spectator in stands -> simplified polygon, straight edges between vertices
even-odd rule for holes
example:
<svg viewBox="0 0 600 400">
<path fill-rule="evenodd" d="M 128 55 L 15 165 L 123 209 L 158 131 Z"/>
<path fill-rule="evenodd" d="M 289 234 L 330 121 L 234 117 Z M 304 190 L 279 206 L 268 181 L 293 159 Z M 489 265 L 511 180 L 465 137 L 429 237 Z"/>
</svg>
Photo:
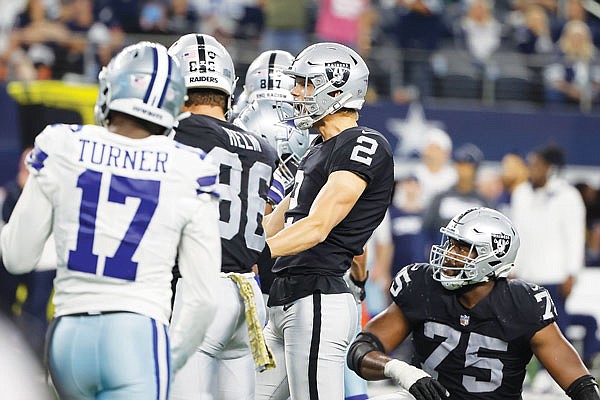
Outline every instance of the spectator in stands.
<svg viewBox="0 0 600 400">
<path fill-rule="evenodd" d="M 600 61 L 597 50 L 592 41 L 590 29 L 584 22 L 573 20 L 565 25 L 559 41 L 559 51 L 555 59 L 546 69 L 544 74 L 545 79 L 546 99 L 551 102 L 577 102 L 585 109 L 589 109 L 592 102 L 597 101 L 600 87 Z"/>
<path fill-rule="evenodd" d="M 438 47 L 443 31 L 442 17 L 444 10 L 444 3 L 440 0 L 398 0 L 398 14 L 395 26 L 395 34 L 398 46 L 404 52 L 403 62 L 404 84 L 416 86 L 422 98 L 430 97 L 433 93 L 432 81 L 433 73 L 429 58 Z"/>
<path fill-rule="evenodd" d="M 497 210 L 510 217 L 510 207 L 512 194 L 518 186 L 527 182 L 529 175 L 528 167 L 525 161 L 518 152 L 509 152 L 502 157 L 501 166 L 502 171 L 501 174 L 503 187 L 503 191 L 497 200 L 495 206 Z"/>
<path fill-rule="evenodd" d="M 144 33 L 163 34 L 168 33 L 169 28 L 168 11 L 167 5 L 160 0 L 146 0 L 142 7 L 139 18 L 139 24 L 142 32 Z"/>
<path fill-rule="evenodd" d="M 367 56 L 370 50 L 372 26 L 376 19 L 375 11 L 371 7 L 371 0 L 353 0 L 350 5 L 347 0 L 323 0 L 319 2 L 319 9 L 316 24 L 315 32 L 319 41 L 330 42 L 336 42 L 344 44 L 354 49 L 362 55 Z"/>
<path fill-rule="evenodd" d="M 53 49 L 56 54 L 65 52 L 71 41 L 70 33 L 67 27 L 59 21 L 49 18 L 47 14 L 47 9 L 44 0 L 29 0 L 25 10 L 17 16 L 15 27 L 10 35 L 9 43 L 4 54 L 5 59 L 10 59 L 10 63 L 18 68 L 24 54 L 29 47 L 34 44 L 45 44 Z M 60 65 L 56 67 L 60 70 Z"/>
<path fill-rule="evenodd" d="M 309 21 L 308 8 L 311 0 L 258 0 L 262 7 L 264 15 L 264 31 L 262 35 L 261 46 L 261 51 L 276 49 L 284 50 L 296 55 L 305 48 L 307 43 L 306 32 Z"/>
<path fill-rule="evenodd" d="M 545 10 L 540 5 L 533 5 L 524 10 L 524 23 L 515 27 L 514 36 L 518 51 L 524 54 L 548 54 L 554 52 L 554 44 L 550 32 L 549 20 Z"/>
<path fill-rule="evenodd" d="M 94 13 L 94 4 L 92 0 L 71 0 L 63 3 L 61 19 L 70 32 L 71 38 L 67 53 L 64 58 L 66 62 L 59 73 L 65 78 L 96 82 L 101 67 L 107 65 L 114 54 L 123 46 L 124 36 L 120 28 L 114 26 L 110 28 L 104 23 L 96 20 Z M 65 77 L 64 73 L 77 74 Z"/>
<path fill-rule="evenodd" d="M 565 0 L 560 2 L 556 14 L 557 14 L 551 26 L 552 37 L 554 41 L 558 41 L 567 23 L 574 20 L 584 22 L 590 29 L 592 39 L 597 45 L 600 39 L 600 22 L 596 16 L 589 14 L 584 5 L 584 0 Z"/>
<path fill-rule="evenodd" d="M 491 56 L 500 47 L 502 29 L 501 25 L 495 18 L 492 12 L 492 4 L 491 0 L 469 0 L 467 11 L 460 24 L 460 34 L 464 42 L 465 47 L 478 65 L 483 66 L 487 64 Z"/>
<path fill-rule="evenodd" d="M 171 0 L 170 3 L 168 19 L 168 31 L 173 34 L 181 35 L 192 32 L 199 32 L 199 22 L 198 12 L 193 4 L 186 0 Z"/>
<path fill-rule="evenodd" d="M 478 193 L 476 187 L 476 177 L 478 168 L 483 159 L 483 154 L 479 148 L 473 144 L 468 143 L 459 147 L 454 154 L 454 160 L 457 177 L 456 185 L 434 197 L 424 213 L 423 220 L 423 232 L 426 237 L 426 246 L 439 242 L 439 226 L 446 226 L 453 217 L 461 212 L 473 207 L 489 207 L 488 200 Z"/>
<path fill-rule="evenodd" d="M 565 311 L 565 303 L 571 291 L 577 275 L 583 266 L 585 242 L 585 207 L 579 192 L 564 179 L 560 173 L 565 164 L 565 154 L 559 146 L 551 145 L 534 151 L 528 156 L 529 182 L 518 186 L 513 192 L 511 202 L 511 217 L 521 236 L 521 247 L 517 260 L 514 274 L 519 278 L 542 285 L 549 290 L 556 306 L 558 314 L 557 323 L 564 333 L 568 323 L 568 317 Z"/>
<path fill-rule="evenodd" d="M 389 213 L 392 229 L 392 238 L 394 245 L 394 254 L 390 278 L 392 278 L 405 266 L 413 263 L 426 261 L 426 255 L 424 239 L 422 232 L 423 214 L 423 204 L 421 200 L 421 186 L 418 180 L 414 174 L 410 174 L 397 179 L 392 203 L 389 208 Z"/>
<path fill-rule="evenodd" d="M 421 185 L 421 191 L 423 207 L 427 208 L 433 197 L 437 194 L 448 189 L 454 185 L 457 179 L 456 169 L 449 163 L 452 151 L 452 142 L 448 134 L 439 128 L 430 128 L 425 134 L 425 143 L 423 148 L 420 153 L 420 161 L 415 170 L 415 175 Z"/>
<path fill-rule="evenodd" d="M 586 266 L 600 267 L 600 220 L 595 220 L 591 225 L 588 231 L 588 236 L 585 256 Z"/>
</svg>

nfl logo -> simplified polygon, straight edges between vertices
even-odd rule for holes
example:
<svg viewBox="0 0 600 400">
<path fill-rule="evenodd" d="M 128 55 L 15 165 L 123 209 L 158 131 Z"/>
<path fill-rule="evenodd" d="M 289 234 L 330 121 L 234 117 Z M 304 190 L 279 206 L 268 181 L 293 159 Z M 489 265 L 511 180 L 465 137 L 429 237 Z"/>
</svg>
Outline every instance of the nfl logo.
<svg viewBox="0 0 600 400">
<path fill-rule="evenodd" d="M 460 315 L 460 321 L 459 321 L 461 326 L 467 326 L 469 323 L 470 318 L 469 315 Z"/>
</svg>

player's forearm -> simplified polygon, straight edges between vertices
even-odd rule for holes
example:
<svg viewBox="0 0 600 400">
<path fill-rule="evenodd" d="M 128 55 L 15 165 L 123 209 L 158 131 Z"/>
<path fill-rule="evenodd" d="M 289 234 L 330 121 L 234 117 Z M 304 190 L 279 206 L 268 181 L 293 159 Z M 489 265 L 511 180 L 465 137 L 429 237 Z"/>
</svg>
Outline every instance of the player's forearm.
<svg viewBox="0 0 600 400">
<path fill-rule="evenodd" d="M 267 238 L 274 236 L 284 228 L 284 223 L 285 213 L 289 207 L 290 197 L 289 195 L 269 214 L 264 216 L 263 221 L 263 227 Z"/>
<path fill-rule="evenodd" d="M 289 226 L 274 236 L 267 240 L 271 253 L 272 258 L 294 254 L 301 252 L 315 246 L 325 240 L 329 232 L 324 224 L 315 217 L 309 216 Z"/>
<path fill-rule="evenodd" d="M 363 359 L 360 365 L 360 374 L 364 379 L 369 380 L 379 380 L 387 378 L 384 373 L 385 365 L 393 359 L 381 352 L 377 351 L 372 351 L 374 352 L 367 353 Z"/>
<path fill-rule="evenodd" d="M 30 177 L 11 215 L 9 223 L 3 228 L 0 235 L 1 251 L 4 265 L 9 272 L 16 274 L 26 273 L 32 271 L 39 261 L 45 244 L 50 234 L 52 225 L 52 206 L 34 178 Z"/>
</svg>

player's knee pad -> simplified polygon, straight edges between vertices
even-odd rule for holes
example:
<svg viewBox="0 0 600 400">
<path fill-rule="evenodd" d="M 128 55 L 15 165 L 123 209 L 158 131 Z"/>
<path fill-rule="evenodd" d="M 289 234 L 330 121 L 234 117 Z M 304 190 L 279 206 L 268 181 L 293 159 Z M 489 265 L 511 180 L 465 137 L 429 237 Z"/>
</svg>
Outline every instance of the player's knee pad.
<svg viewBox="0 0 600 400">
<path fill-rule="evenodd" d="M 376 336 L 367 332 L 360 332 L 349 348 L 347 355 L 347 361 L 348 367 L 362 377 L 360 370 L 361 363 L 365 355 L 373 351 L 378 351 L 385 352 L 384 346 L 382 344 Z"/>
</svg>

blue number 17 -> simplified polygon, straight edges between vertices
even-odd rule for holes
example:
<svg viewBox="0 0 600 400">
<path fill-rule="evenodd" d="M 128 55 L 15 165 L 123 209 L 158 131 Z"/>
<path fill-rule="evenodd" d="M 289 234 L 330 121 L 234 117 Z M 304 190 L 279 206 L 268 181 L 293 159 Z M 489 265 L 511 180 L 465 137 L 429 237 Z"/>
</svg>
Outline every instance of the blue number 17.
<svg viewBox="0 0 600 400">
<path fill-rule="evenodd" d="M 140 243 L 144 234 L 157 207 L 160 189 L 160 182 L 112 175 L 110 181 L 108 201 L 121 204 L 125 204 L 127 197 L 140 198 L 140 203 L 130 224 L 113 257 L 106 257 L 103 275 L 116 278 L 133 281 L 136 277 L 138 263 L 133 261 L 132 258 Z M 98 266 L 98 255 L 93 253 L 93 247 L 102 173 L 90 170 L 86 170 L 78 177 L 77 186 L 82 189 L 82 197 L 79 216 L 79 227 L 76 248 L 69 252 L 68 266 L 71 270 L 95 274 Z"/>
</svg>

